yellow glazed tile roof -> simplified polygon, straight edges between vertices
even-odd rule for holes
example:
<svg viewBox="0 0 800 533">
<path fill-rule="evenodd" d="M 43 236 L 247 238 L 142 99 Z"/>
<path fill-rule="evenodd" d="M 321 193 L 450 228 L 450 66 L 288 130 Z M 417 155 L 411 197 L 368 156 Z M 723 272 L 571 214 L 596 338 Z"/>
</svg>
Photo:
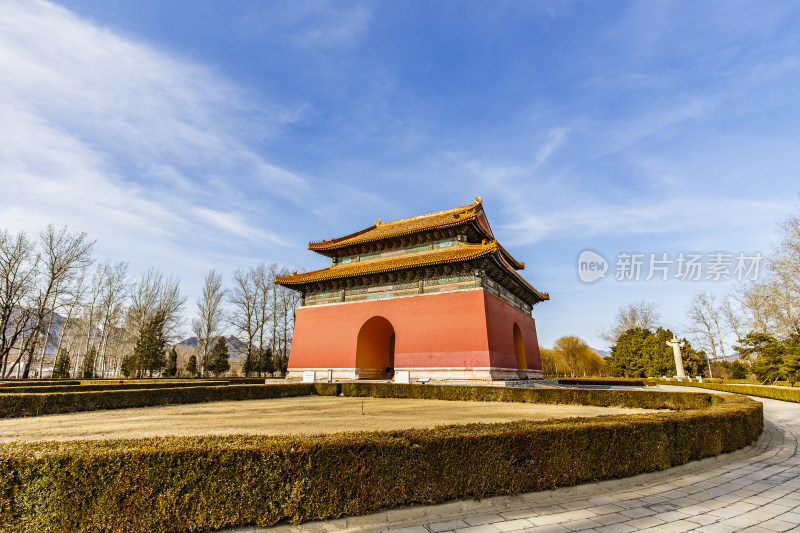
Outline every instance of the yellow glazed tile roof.
<svg viewBox="0 0 800 533">
<path fill-rule="evenodd" d="M 376 221 L 374 225 L 354 233 L 334 239 L 309 243 L 309 250 L 320 251 L 332 250 L 355 244 L 374 241 L 386 238 L 409 234 L 430 229 L 445 227 L 476 219 L 482 209 L 482 203 L 480 198 L 475 198 L 475 202 L 469 205 L 432 213 L 389 222 Z"/>
<path fill-rule="evenodd" d="M 297 273 L 287 276 L 276 277 L 276 283 L 288 285 L 293 285 L 313 282 L 322 280 L 396 270 L 407 268 L 467 260 L 482 257 L 496 252 L 501 248 L 495 240 L 489 243 L 477 244 L 460 244 L 455 246 L 390 257 L 386 257 L 345 264 L 336 264 L 326 268 L 305 273 Z"/>
</svg>

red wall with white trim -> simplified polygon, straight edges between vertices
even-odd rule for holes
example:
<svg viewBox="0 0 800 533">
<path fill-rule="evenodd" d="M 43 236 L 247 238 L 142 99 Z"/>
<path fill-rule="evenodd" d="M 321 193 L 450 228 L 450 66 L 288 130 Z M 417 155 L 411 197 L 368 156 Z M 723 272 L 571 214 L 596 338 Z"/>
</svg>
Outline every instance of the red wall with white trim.
<svg viewBox="0 0 800 533">
<path fill-rule="evenodd" d="M 390 322 L 395 331 L 395 368 L 415 369 L 436 368 L 494 368 L 516 369 L 513 333 L 513 326 L 516 321 L 522 332 L 528 369 L 541 370 L 541 365 L 534 319 L 482 289 L 396 298 L 304 307 L 298 308 L 289 362 L 289 370 L 316 369 L 351 369 L 356 367 L 357 338 L 361 328 L 371 317 L 382 316 Z"/>
</svg>

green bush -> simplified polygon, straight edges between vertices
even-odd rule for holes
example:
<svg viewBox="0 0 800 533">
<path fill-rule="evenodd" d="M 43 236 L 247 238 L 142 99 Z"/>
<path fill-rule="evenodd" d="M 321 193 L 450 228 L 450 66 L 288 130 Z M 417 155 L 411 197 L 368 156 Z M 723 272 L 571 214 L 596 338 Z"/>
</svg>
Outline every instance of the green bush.
<svg viewBox="0 0 800 533">
<path fill-rule="evenodd" d="M 533 491 L 654 471 L 743 447 L 757 440 L 763 426 L 761 404 L 733 395 L 703 409 L 556 421 L 464 425 L 422 430 L 283 437 L 252 436 L 151 438 L 134 440 L 0 444 L 0 529 L 16 532 L 103 531 L 113 532 L 196 531 L 253 525 L 269 526 L 285 520 L 292 523 L 366 513 L 402 505 L 439 503 L 451 500 Z M 336 393 L 336 389 L 307 385 L 318 393 Z M 366 388 L 342 386 L 342 390 L 363 394 Z M 640 391 L 654 396 L 653 404 L 666 397 L 656 392 Z M 398 387 L 397 397 L 416 390 Z M 390 394 L 385 388 L 369 387 L 372 391 Z M 434 387 L 418 386 L 427 395 Z M 448 387 L 450 392 L 467 387 Z M 463 391 L 447 397 L 468 395 Z"/>
<path fill-rule="evenodd" d="M 338 392 L 336 384 L 298 384 L 178 387 L 174 388 L 75 392 L 8 394 L 0 394 L 0 418 L 4 418 L 87 411 L 176 404 L 183 404 L 216 401 L 229 401 L 298 396 L 313 394 L 334 395 Z"/>
</svg>

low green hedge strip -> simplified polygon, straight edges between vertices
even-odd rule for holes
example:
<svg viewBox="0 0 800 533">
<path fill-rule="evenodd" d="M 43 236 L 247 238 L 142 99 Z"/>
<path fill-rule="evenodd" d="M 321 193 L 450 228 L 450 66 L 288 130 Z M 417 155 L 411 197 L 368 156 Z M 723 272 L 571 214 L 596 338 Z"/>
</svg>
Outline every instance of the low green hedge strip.
<svg viewBox="0 0 800 533">
<path fill-rule="evenodd" d="M 558 378 L 558 383 L 570 385 L 572 384 L 583 385 L 632 386 L 644 386 L 648 385 L 647 379 L 623 378 L 607 378 L 602 377 L 598 378 Z"/>
<path fill-rule="evenodd" d="M 122 382 L 118 384 L 104 383 L 97 384 L 93 383 L 89 384 L 67 385 L 53 385 L 29 387 L 18 387 L 10 388 L 5 391 L 0 388 L 0 394 L 44 393 L 71 392 L 103 391 L 114 390 L 158 389 L 167 388 L 197 387 L 202 386 L 220 386 L 229 385 L 228 381 L 217 381 L 195 382 L 188 381 L 184 382 L 162 382 L 144 383 L 138 382 L 132 383 Z"/>
<path fill-rule="evenodd" d="M 296 384 L 179 387 L 162 389 L 140 389 L 104 391 L 12 394 L 0 394 L 0 418 L 5 418 L 112 409 L 219 401 L 229 401 L 298 396 L 313 394 L 332 395 L 337 393 L 337 384 Z"/>
<path fill-rule="evenodd" d="M 362 383 L 341 383 L 341 391 L 346 396 L 357 396 L 391 398 L 407 398 L 472 401 L 495 401 L 555 404 L 571 404 L 601 406 L 616 406 L 634 408 L 683 410 L 704 408 L 719 400 L 717 395 L 690 395 L 663 391 L 588 389 L 557 389 L 510 387 L 440 385 L 405 385 L 381 383 Z"/>
<path fill-rule="evenodd" d="M 262 399 L 309 394 L 429 399 L 479 401 L 499 401 L 629 407 L 655 409 L 696 409 L 709 406 L 715 397 L 711 395 L 689 395 L 671 392 L 659 392 L 655 397 L 647 391 L 580 389 L 546 389 L 479 386 L 423 385 L 400 385 L 381 383 L 325 383 L 309 384 L 295 383 L 262 385 L 210 385 L 157 388 L 140 388 L 43 393 L 37 392 L 0 394 L 0 418 L 7 418 L 111 409 L 233 400 Z"/>
<path fill-rule="evenodd" d="M 30 387 L 51 386 L 59 385 L 66 386 L 76 386 L 81 384 L 81 381 L 77 380 L 15 380 L 11 381 L 0 381 L 0 390 L 4 388 Z"/>
<path fill-rule="evenodd" d="M 367 513 L 402 505 L 439 503 L 451 500 L 533 491 L 654 471 L 743 447 L 755 441 L 762 431 L 762 405 L 745 397 L 731 396 L 706 409 L 533 423 L 479 424 L 421 430 L 294 437 L 237 436 L 223 437 L 186 437 L 90 442 L 60 442 L 0 444 L 0 528 L 14 532 L 98 531 L 103 532 L 198 531 L 251 525 L 262 526 Z"/>
<path fill-rule="evenodd" d="M 750 385 L 723 384 L 713 383 L 698 383 L 694 382 L 688 383 L 678 383 L 683 386 L 699 388 L 722 391 L 786 401 L 800 403 L 800 389 L 789 389 L 772 386 Z"/>
</svg>

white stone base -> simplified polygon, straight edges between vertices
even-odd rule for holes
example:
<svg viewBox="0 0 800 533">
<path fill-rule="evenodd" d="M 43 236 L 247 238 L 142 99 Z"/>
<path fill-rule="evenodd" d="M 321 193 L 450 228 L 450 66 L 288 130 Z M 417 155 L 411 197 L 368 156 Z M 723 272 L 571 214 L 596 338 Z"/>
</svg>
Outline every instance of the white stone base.
<svg viewBox="0 0 800 533">
<path fill-rule="evenodd" d="M 420 379 L 427 379 L 435 381 L 503 381 L 536 380 L 544 379 L 541 370 L 528 369 L 524 370 L 491 367 L 465 368 L 404 368 L 398 367 L 394 371 L 409 371 L 411 384 Z M 349 368 L 328 369 L 318 368 L 294 368 L 288 370 L 287 379 L 302 379 L 304 372 L 315 371 L 315 381 L 324 382 L 328 380 L 329 370 L 331 370 L 332 381 L 346 381 L 362 379 L 387 380 L 386 371 Z"/>
</svg>

